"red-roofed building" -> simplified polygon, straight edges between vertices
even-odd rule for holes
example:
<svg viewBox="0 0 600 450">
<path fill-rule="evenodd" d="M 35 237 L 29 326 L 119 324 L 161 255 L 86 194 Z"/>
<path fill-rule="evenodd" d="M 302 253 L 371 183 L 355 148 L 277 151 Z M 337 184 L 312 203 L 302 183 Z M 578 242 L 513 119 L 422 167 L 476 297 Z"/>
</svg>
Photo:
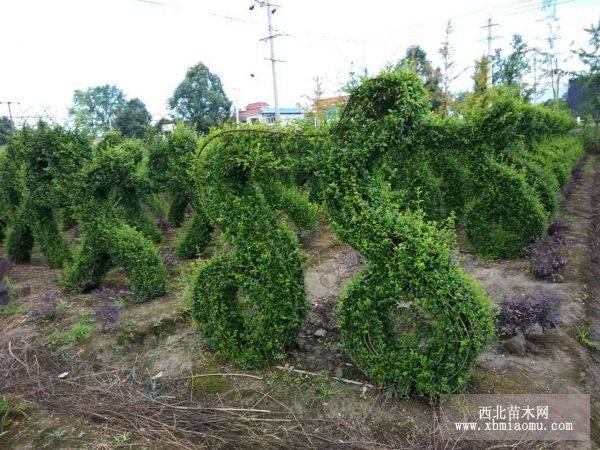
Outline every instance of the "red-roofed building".
<svg viewBox="0 0 600 450">
<path fill-rule="evenodd" d="M 261 116 L 261 109 L 269 106 L 267 102 L 254 102 L 256 103 L 251 103 L 247 105 L 245 109 L 239 111 L 239 120 L 243 123 L 260 122 Z"/>
<path fill-rule="evenodd" d="M 265 102 L 255 102 L 247 105 L 245 109 L 238 112 L 238 119 L 240 123 L 254 123 L 273 124 L 275 121 L 275 110 Z M 280 123 L 284 124 L 292 120 L 303 118 L 303 112 L 298 108 L 292 108 L 282 107 L 280 110 Z"/>
</svg>

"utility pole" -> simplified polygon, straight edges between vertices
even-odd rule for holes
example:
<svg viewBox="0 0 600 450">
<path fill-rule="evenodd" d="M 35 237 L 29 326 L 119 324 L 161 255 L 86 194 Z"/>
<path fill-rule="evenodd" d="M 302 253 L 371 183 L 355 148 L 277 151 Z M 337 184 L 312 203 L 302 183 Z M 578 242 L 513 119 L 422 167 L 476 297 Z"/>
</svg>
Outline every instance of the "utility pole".
<svg viewBox="0 0 600 450">
<path fill-rule="evenodd" d="M 276 63 L 274 45 L 274 41 L 275 37 L 273 34 L 272 24 L 272 20 L 271 16 L 272 14 L 271 5 L 270 1 L 267 1 L 266 6 L 267 15 L 268 19 L 268 38 L 270 45 L 270 59 L 272 67 L 272 76 L 274 96 L 275 116 L 275 121 L 277 122 L 280 116 L 280 112 L 278 94 L 277 84 L 276 67 Z"/>
<path fill-rule="evenodd" d="M 269 41 L 270 49 L 270 57 L 264 59 L 271 61 L 274 98 L 275 116 L 276 123 L 280 117 L 280 110 L 278 92 L 276 68 L 276 62 L 284 62 L 275 58 L 274 39 L 284 36 L 283 34 L 279 33 L 274 34 L 272 23 L 272 16 L 280 6 L 271 2 L 270 0 L 253 0 L 261 7 L 266 7 L 268 22 L 268 36 L 259 40 L 262 41 Z M 250 8 L 251 12 L 254 8 L 253 4 Z"/>
<path fill-rule="evenodd" d="M 492 41 L 498 38 L 496 36 L 492 36 L 492 28 L 499 25 L 499 24 L 492 22 L 492 18 L 490 17 L 487 22 L 488 23 L 480 28 L 487 28 L 487 57 L 489 62 L 490 68 L 488 78 L 488 86 L 492 85 L 493 76 L 492 53 Z"/>
<path fill-rule="evenodd" d="M 535 52 L 533 58 L 533 85 L 534 103 L 537 98 L 537 55 Z M 538 51 L 534 49 L 534 52 Z"/>
<path fill-rule="evenodd" d="M 15 128 L 11 108 L 11 104 L 20 104 L 19 102 L 11 101 L 0 101 L 0 104 L 7 104 L 11 126 L 14 131 Z"/>
</svg>

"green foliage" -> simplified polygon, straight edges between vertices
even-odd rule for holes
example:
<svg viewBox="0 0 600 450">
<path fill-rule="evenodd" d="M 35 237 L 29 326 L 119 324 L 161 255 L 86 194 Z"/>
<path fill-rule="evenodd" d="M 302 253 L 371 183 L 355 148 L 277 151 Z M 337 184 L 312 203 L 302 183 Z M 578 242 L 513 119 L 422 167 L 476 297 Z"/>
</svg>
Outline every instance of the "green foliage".
<svg viewBox="0 0 600 450">
<path fill-rule="evenodd" d="M 68 203 L 69 184 L 74 173 L 90 158 L 91 149 L 87 140 L 78 133 L 65 130 L 58 126 L 50 126 L 40 122 L 36 128 L 26 127 L 15 133 L 6 148 L 5 156 L 0 159 L 0 183 L 4 189 L 0 195 L 6 208 L 3 214 L 8 225 L 6 240 L 6 251 L 9 258 L 15 262 L 22 263 L 29 261 L 34 241 L 38 243 L 44 260 L 51 267 L 61 267 L 71 257 L 66 239 L 60 231 L 58 224 L 59 209 L 65 207 Z"/>
<path fill-rule="evenodd" d="M 200 210 L 196 210 L 189 221 L 182 230 L 174 250 L 178 257 L 187 259 L 195 257 L 201 254 L 205 249 L 210 241 L 213 228 L 204 211 Z"/>
<path fill-rule="evenodd" d="M 512 257 L 519 256 L 525 247 L 535 239 L 544 235 L 548 224 L 547 214 L 533 188 L 528 185 L 524 175 L 513 168 L 499 163 L 491 162 L 480 174 L 485 177 L 486 183 L 476 197 L 469 201 L 465 207 L 464 222 L 468 238 L 482 256 L 489 258 Z"/>
<path fill-rule="evenodd" d="M 121 267 L 132 286 L 134 297 L 140 302 L 165 293 L 167 273 L 159 254 L 151 242 L 160 239 L 160 233 L 146 215 L 140 202 L 152 189 L 143 164 L 144 150 L 139 141 L 129 140 L 116 147 L 96 147 L 93 160 L 82 169 L 71 183 L 73 214 L 80 224 L 82 239 L 73 263 L 65 271 L 64 284 L 66 289 L 76 292 L 86 291 L 98 285 L 112 267 Z"/>
<path fill-rule="evenodd" d="M 295 235 L 277 213 L 283 207 L 289 218 L 304 219 L 308 213 L 302 210 L 309 206 L 296 194 L 287 195 L 285 187 L 296 169 L 295 159 L 301 149 L 295 136 L 276 132 L 263 128 L 245 128 L 238 130 L 229 130 L 211 135 L 205 141 L 198 169 L 200 199 L 211 224 L 220 230 L 229 245 L 226 249 L 198 267 L 187 296 L 192 316 L 201 327 L 208 343 L 222 355 L 246 367 L 260 367 L 282 357 L 285 348 L 293 342 L 306 313 L 306 307 L 302 258 Z"/>
<path fill-rule="evenodd" d="M 125 138 L 143 138 L 151 122 L 151 115 L 147 110 L 145 105 L 139 98 L 135 98 L 128 101 L 118 113 L 115 119 L 115 127 Z"/>
<path fill-rule="evenodd" d="M 7 433 L 12 421 L 18 416 L 26 416 L 25 409 L 26 411 L 26 405 L 22 403 L 16 403 L 12 401 L 7 395 L 0 395 L 0 437 Z"/>
<path fill-rule="evenodd" d="M 50 344 L 54 346 L 59 347 L 79 342 L 88 339 L 92 333 L 92 326 L 86 323 L 77 323 L 67 328 L 69 329 L 63 331 L 59 330 L 54 331 L 50 336 L 49 339 Z"/>
<path fill-rule="evenodd" d="M 9 118 L 10 117 L 4 116 L 0 116 L 0 146 L 5 145 L 8 141 L 10 137 L 13 133 L 13 128 L 12 123 Z"/>
<path fill-rule="evenodd" d="M 125 97 L 122 91 L 116 86 L 106 84 L 106 85 L 91 87 L 84 91 L 80 90 L 75 90 L 73 96 L 72 105 L 69 111 L 70 116 L 74 119 L 75 126 L 95 136 L 99 136 L 107 132 L 111 131 L 111 123 L 114 122 L 119 112 L 125 105 Z"/>
<path fill-rule="evenodd" d="M 600 341 L 595 340 L 590 337 L 592 331 L 590 326 L 586 324 L 578 324 L 576 327 L 577 337 L 580 342 L 584 345 L 596 351 L 600 351 Z"/>
<path fill-rule="evenodd" d="M 443 105 L 444 97 L 444 93 L 442 88 L 443 76 L 440 68 L 433 68 L 432 63 L 427 58 L 427 54 L 424 49 L 417 45 L 411 46 L 406 50 L 406 56 L 400 60 L 396 67 L 408 69 L 418 74 L 423 82 L 426 90 L 429 95 L 430 103 L 430 107 L 432 111 L 439 111 Z"/>
<path fill-rule="evenodd" d="M 493 71 L 493 84 L 499 84 L 518 85 L 524 88 L 524 77 L 529 73 L 530 67 L 528 60 L 528 54 L 530 50 L 520 34 L 515 34 L 512 39 L 511 46 L 511 52 L 504 58 L 500 49 L 497 49 L 492 61 Z"/>
<path fill-rule="evenodd" d="M 199 63 L 189 68 L 184 79 L 176 89 L 173 95 L 169 100 L 169 107 L 176 113 L 177 117 L 191 124 L 200 133 L 207 133 L 211 127 L 217 126 L 223 122 L 230 114 L 231 103 L 224 92 L 219 76 L 210 72 L 204 64 Z"/>
<path fill-rule="evenodd" d="M 193 169 L 197 156 L 197 138 L 194 131 L 180 124 L 166 138 L 158 137 L 152 140 L 149 146 L 149 155 L 148 159 L 149 175 L 155 182 L 159 189 L 167 193 L 170 199 L 168 217 L 171 226 L 178 227 L 182 225 L 185 211 L 188 205 L 192 204 L 194 208 L 193 216 L 180 235 L 175 251 L 178 256 L 184 258 L 191 258 L 199 255 L 208 245 L 213 230 L 204 212 L 196 190 L 196 176 Z"/>
<path fill-rule="evenodd" d="M 484 94 L 486 90 L 487 92 L 489 73 L 490 75 L 490 61 L 488 57 L 482 56 L 481 58 L 475 61 L 475 67 L 473 77 L 474 87 L 472 92 L 476 95 Z"/>
<path fill-rule="evenodd" d="M 323 177 L 324 199 L 336 232 L 367 259 L 368 264 L 352 282 L 341 298 L 339 310 L 340 324 L 346 350 L 357 366 L 379 383 L 393 386 L 401 396 L 414 392 L 427 395 L 435 395 L 452 392 L 465 383 L 492 327 L 490 310 L 480 288 L 460 271 L 451 258 L 451 233 L 424 219 L 423 212 L 407 210 L 414 203 L 401 201 L 406 197 L 395 189 L 410 185 L 386 177 L 395 166 L 403 163 L 411 136 L 416 133 L 425 118 L 427 102 L 421 83 L 412 72 L 398 71 L 382 74 L 365 82 L 354 90 L 335 130 L 338 137 L 323 156 L 319 176 Z M 391 188 L 394 181 L 398 188 Z"/>
</svg>

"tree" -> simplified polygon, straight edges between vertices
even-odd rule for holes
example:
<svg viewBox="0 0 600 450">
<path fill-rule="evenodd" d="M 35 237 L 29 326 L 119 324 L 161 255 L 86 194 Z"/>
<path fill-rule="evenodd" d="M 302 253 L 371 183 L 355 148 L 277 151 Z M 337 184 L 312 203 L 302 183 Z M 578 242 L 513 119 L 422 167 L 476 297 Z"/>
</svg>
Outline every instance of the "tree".
<svg viewBox="0 0 600 450">
<path fill-rule="evenodd" d="M 442 74 L 439 68 L 433 69 L 431 61 L 427 60 L 427 55 L 425 51 L 422 47 L 416 45 L 408 48 L 405 57 L 398 62 L 397 67 L 405 67 L 417 73 L 421 78 L 429 95 L 431 104 L 431 109 L 437 111 L 442 105 L 443 93 L 441 85 L 442 83 Z"/>
<path fill-rule="evenodd" d="M 493 84 L 498 84 L 519 85 L 525 87 L 524 78 L 530 71 L 530 65 L 527 58 L 530 50 L 520 34 L 514 34 L 511 43 L 511 52 L 503 59 L 501 49 L 497 49 L 492 61 L 493 65 Z"/>
<path fill-rule="evenodd" d="M 550 21 L 547 25 L 548 30 L 548 34 L 546 38 L 547 49 L 541 52 L 542 60 L 542 76 L 549 79 L 549 83 L 552 90 L 554 100 L 557 101 L 560 99 L 560 83 L 562 78 L 570 73 L 563 68 L 563 66 L 569 59 L 560 59 L 560 53 L 556 51 L 556 41 L 561 38 L 558 34 L 558 25 L 556 28 Z"/>
<path fill-rule="evenodd" d="M 115 127 L 124 137 L 135 138 L 140 138 L 144 137 L 147 128 L 150 124 L 151 120 L 151 115 L 147 110 L 145 105 L 139 98 L 135 98 L 128 101 L 125 105 L 119 112 L 115 120 Z"/>
<path fill-rule="evenodd" d="M 591 25 L 590 28 L 584 28 L 585 31 L 590 34 L 590 37 L 588 43 L 591 47 L 588 49 L 579 48 L 576 52 L 582 63 L 588 66 L 588 73 L 591 74 L 600 73 L 600 20 L 599 18 L 597 25 Z"/>
<path fill-rule="evenodd" d="M 352 61 L 351 65 L 350 70 L 348 74 L 348 79 L 341 88 L 340 91 L 347 94 L 351 92 L 352 89 L 360 85 L 364 79 L 368 77 L 368 68 L 364 67 L 356 71 L 354 67 L 354 63 Z"/>
<path fill-rule="evenodd" d="M 116 86 L 106 84 L 106 85 L 91 87 L 84 91 L 80 90 L 76 90 L 73 95 L 73 104 L 69 111 L 70 116 L 74 118 L 76 127 L 83 129 L 96 136 L 99 136 L 113 129 L 113 124 L 119 111 L 125 106 L 125 97 L 122 91 Z"/>
<path fill-rule="evenodd" d="M 176 89 L 173 95 L 169 100 L 169 106 L 175 113 L 177 117 L 192 124 L 199 133 L 207 133 L 211 127 L 216 126 L 223 122 L 230 115 L 231 104 L 224 91 L 219 76 L 210 72 L 204 64 L 199 63 L 189 68 L 184 79 Z"/>
<path fill-rule="evenodd" d="M 474 92 L 477 96 L 486 92 L 488 87 L 488 81 L 490 70 L 490 59 L 486 56 L 482 56 L 481 58 L 475 61 L 475 68 L 473 77 L 474 85 Z"/>
<path fill-rule="evenodd" d="M 7 116 L 2 116 L 0 119 L 0 146 L 6 144 L 10 136 L 13 132 L 12 122 L 10 120 Z"/>
<path fill-rule="evenodd" d="M 600 19 L 597 25 L 583 29 L 591 35 L 588 42 L 590 49 L 580 49 L 576 52 L 582 62 L 587 66 L 587 70 L 579 75 L 578 81 L 582 82 L 583 86 L 581 92 L 581 111 L 586 115 L 592 118 L 595 124 L 594 133 L 594 144 L 597 148 L 600 120 Z"/>
<path fill-rule="evenodd" d="M 454 30 L 452 24 L 451 20 L 448 20 L 445 31 L 445 36 L 441 47 L 438 51 L 442 58 L 443 63 L 442 74 L 442 93 L 443 91 L 441 113 L 446 116 L 448 116 L 450 112 L 450 107 L 452 100 L 452 95 L 450 91 L 450 84 L 458 78 L 465 70 L 455 74 L 455 61 L 453 60 L 454 50 L 450 43 L 450 37 Z"/>
</svg>

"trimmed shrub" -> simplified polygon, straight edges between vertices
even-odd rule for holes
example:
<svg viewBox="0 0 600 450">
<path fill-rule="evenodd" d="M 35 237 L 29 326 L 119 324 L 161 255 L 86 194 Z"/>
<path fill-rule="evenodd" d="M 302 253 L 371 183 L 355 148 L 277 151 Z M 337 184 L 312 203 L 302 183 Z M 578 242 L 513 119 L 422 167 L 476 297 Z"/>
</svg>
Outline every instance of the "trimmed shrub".
<svg viewBox="0 0 600 450">
<path fill-rule="evenodd" d="M 65 130 L 58 126 L 50 126 L 40 122 L 36 128 L 25 127 L 14 134 L 6 147 L 6 156 L 0 159 L 0 185 L 8 190 L 2 196 L 7 212 L 3 214 L 8 222 L 8 230 L 6 240 L 6 249 L 8 257 L 15 262 L 22 263 L 29 261 L 34 241 L 38 243 L 44 260 L 50 267 L 61 267 L 70 257 L 69 245 L 58 225 L 58 211 L 66 206 L 68 199 L 69 184 L 72 176 L 91 155 L 90 145 L 83 136 L 74 132 Z"/>
<path fill-rule="evenodd" d="M 167 272 L 157 251 L 150 240 L 158 233 L 156 227 L 145 215 L 140 203 L 149 190 L 149 182 L 141 168 L 143 150 L 139 141 L 129 140 L 117 147 L 96 149 L 93 160 L 81 170 L 73 184 L 72 203 L 73 214 L 81 225 L 82 240 L 73 263 L 66 268 L 63 283 L 66 289 L 75 292 L 82 292 L 97 286 L 112 267 L 121 268 L 132 286 L 134 297 L 139 301 L 144 301 L 165 293 Z"/>
<path fill-rule="evenodd" d="M 478 196 L 467 203 L 464 215 L 464 226 L 469 239 L 481 255 L 487 258 L 506 258 L 520 256 L 527 245 L 537 238 L 544 235 L 548 225 L 548 216 L 534 190 L 527 184 L 524 174 L 509 166 L 490 161 L 482 172 L 486 182 Z"/>
<path fill-rule="evenodd" d="M 302 197 L 285 187 L 288 179 L 292 179 L 295 169 L 292 154 L 297 148 L 281 143 L 285 138 L 281 133 L 270 129 L 249 127 L 210 135 L 206 138 L 198 170 L 200 186 L 199 195 L 211 225 L 220 230 L 228 245 L 226 249 L 198 267 L 187 295 L 192 315 L 201 328 L 208 343 L 223 356 L 245 367 L 254 368 L 263 366 L 283 357 L 285 349 L 294 342 L 307 310 L 301 254 L 297 240 L 287 223 L 279 218 L 279 211 L 285 209 L 291 219 L 299 219 L 304 222 L 311 215 L 306 210 L 311 208 Z"/>
<path fill-rule="evenodd" d="M 452 232 L 425 220 L 423 212 L 406 210 L 405 194 L 396 191 L 400 186 L 385 177 L 394 173 L 392 165 L 402 163 L 406 143 L 424 120 L 427 104 L 422 85 L 414 73 L 397 71 L 369 79 L 351 93 L 350 101 L 342 112 L 336 139 L 324 154 L 320 172 L 324 188 L 323 197 L 334 228 L 339 236 L 359 251 L 367 259 L 367 266 L 353 280 L 340 300 L 339 315 L 344 348 L 359 368 L 380 384 L 392 386 L 399 395 L 405 396 L 411 393 L 433 396 L 453 392 L 465 383 L 476 360 L 492 330 L 491 312 L 482 290 L 456 266 L 451 257 Z"/>
</svg>

